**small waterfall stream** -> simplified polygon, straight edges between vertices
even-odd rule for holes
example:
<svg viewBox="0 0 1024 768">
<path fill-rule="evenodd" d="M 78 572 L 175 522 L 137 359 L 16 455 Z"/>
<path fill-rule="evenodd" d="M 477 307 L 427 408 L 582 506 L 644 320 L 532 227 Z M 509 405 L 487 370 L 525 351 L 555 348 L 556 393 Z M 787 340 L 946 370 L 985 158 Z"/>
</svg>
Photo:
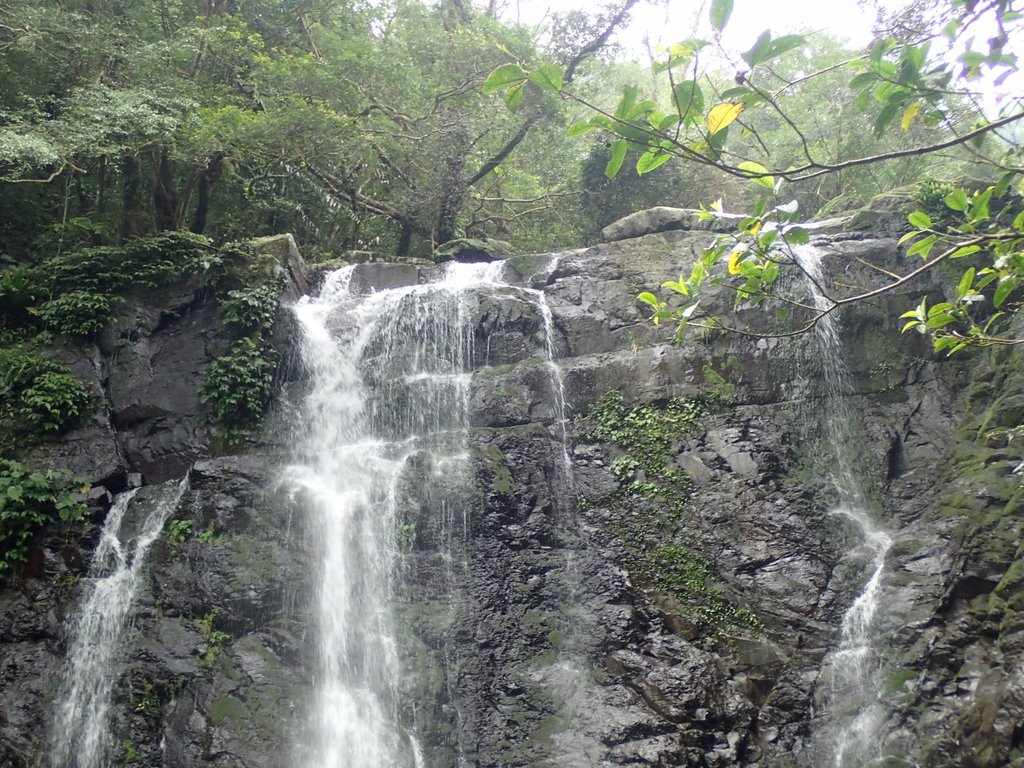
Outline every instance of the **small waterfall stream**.
<svg viewBox="0 0 1024 768">
<path fill-rule="evenodd" d="M 844 360 L 835 313 L 829 313 L 820 320 L 815 328 L 826 388 L 826 427 L 834 468 L 830 478 L 835 487 L 839 505 L 832 511 L 856 523 L 862 535 L 862 547 L 868 558 L 871 574 L 860 593 L 843 616 L 838 647 L 826 658 L 822 675 L 830 684 L 824 703 L 829 716 L 825 732 L 817 734 L 820 752 L 830 754 L 830 762 L 836 768 L 860 768 L 880 756 L 879 731 L 884 716 L 875 679 L 879 664 L 878 652 L 874 645 L 874 623 L 886 558 L 893 539 L 868 515 L 866 495 L 856 472 L 854 418 L 844 396 L 852 390 L 852 380 Z M 823 309 L 831 304 L 821 290 L 825 278 L 822 268 L 823 252 L 811 245 L 794 250 L 798 264 L 806 275 L 815 306 Z"/>
<path fill-rule="evenodd" d="M 144 516 L 140 521 L 126 520 L 134 506 L 137 489 L 120 494 L 108 513 L 89 572 L 90 592 L 77 611 L 71 630 L 66 673 L 50 738 L 48 765 L 52 768 L 98 768 L 112 764 L 110 755 L 111 739 L 109 714 L 114 686 L 120 675 L 119 658 L 125 637 L 131 625 L 131 612 L 145 569 L 149 550 L 158 537 L 169 515 L 176 508 L 187 488 L 187 477 L 179 483 L 165 485 L 156 497 L 148 500 Z"/>
</svg>

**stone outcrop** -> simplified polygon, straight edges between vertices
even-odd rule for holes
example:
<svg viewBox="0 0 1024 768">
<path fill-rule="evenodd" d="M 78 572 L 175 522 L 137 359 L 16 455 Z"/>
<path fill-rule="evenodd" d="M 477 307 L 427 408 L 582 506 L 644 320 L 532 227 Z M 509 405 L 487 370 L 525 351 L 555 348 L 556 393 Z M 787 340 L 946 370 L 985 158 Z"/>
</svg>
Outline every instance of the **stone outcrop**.
<svg viewBox="0 0 1024 768">
<path fill-rule="evenodd" d="M 568 413 L 567 468 L 541 311 L 510 292 L 488 294 L 479 300 L 469 442 L 475 479 L 470 515 L 454 546 L 419 518 L 404 561 L 398 605 L 406 720 L 418 735 L 427 766 L 520 766 L 823 766 L 817 714 L 826 683 L 820 674 L 844 613 L 870 574 L 857 529 L 828 511 L 833 500 L 820 465 L 831 460 L 823 439 L 821 370 L 811 336 L 784 341 L 686 336 L 680 345 L 648 321 L 634 294 L 686 269 L 711 234 L 670 226 L 657 212 L 647 224 L 622 226 L 607 244 L 549 259 L 516 260 L 515 268 L 548 298 Z M 141 765 L 269 767 L 283 765 L 311 679 L 307 599 L 315 579 L 300 511 L 276 483 L 287 456 L 289 404 L 302 395 L 302 379 L 294 367 L 263 439 L 247 456 L 213 458 L 195 388 L 203 360 L 216 349 L 215 312 L 197 284 L 187 281 L 130 301 L 111 332 L 71 362 L 106 398 L 97 418 L 51 454 L 117 491 L 136 472 L 150 485 L 191 471 L 190 489 L 172 518 L 192 523 L 185 540 L 158 542 L 117 691 L 112 729 Z M 934 359 L 921 340 L 900 336 L 894 319 L 916 296 L 901 294 L 842 315 L 842 333 L 856 387 L 848 396 L 860 445 L 860 467 L 879 519 L 895 538 L 887 560 L 877 632 L 885 648 L 879 685 L 887 715 L 881 746 L 891 765 L 991 768 L 1024 764 L 1024 604 L 1019 427 L 1024 410 L 1024 372 L 1019 357 Z M 101 516 L 69 540 L 58 530 L 39 544 L 39 569 L 0 594 L 0 767 L 33 766 L 60 672 L 66 629 Z M 623 409 L 645 404 L 657 415 L 678 397 L 696 408 L 668 442 L 665 481 L 628 465 L 629 449 L 598 436 L 593 408 L 610 389 L 621 393 Z M 829 271 L 852 283 L 877 279 L 858 259 L 883 263 L 899 257 L 895 240 L 824 238 Z M 431 267 L 374 264 L 358 267 L 352 283 L 363 291 L 421 282 Z M 431 459 L 423 455 L 409 466 L 409 507 L 429 515 L 414 478 Z M 285 285 L 301 291 L 302 269 L 289 245 Z M 283 316 L 278 343 L 287 351 L 292 330 Z"/>
</svg>

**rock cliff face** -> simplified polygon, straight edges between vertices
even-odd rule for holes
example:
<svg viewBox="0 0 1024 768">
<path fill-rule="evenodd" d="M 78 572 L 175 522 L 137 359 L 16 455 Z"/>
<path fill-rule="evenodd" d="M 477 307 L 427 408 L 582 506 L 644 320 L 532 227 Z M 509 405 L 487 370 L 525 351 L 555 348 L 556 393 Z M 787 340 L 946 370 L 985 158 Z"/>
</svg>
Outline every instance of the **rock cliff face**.
<svg viewBox="0 0 1024 768">
<path fill-rule="evenodd" d="M 404 721 L 417 736 L 426 766 L 818 766 L 829 764 L 826 721 L 841 716 L 822 670 L 844 615 L 871 573 L 858 528 L 833 513 L 821 410 L 827 405 L 814 338 L 775 341 L 686 337 L 680 345 L 647 321 L 632 296 L 690 264 L 709 234 L 631 224 L 609 243 L 581 252 L 511 259 L 509 280 L 543 292 L 553 323 L 547 323 L 539 302 L 481 290 L 477 304 L 469 439 L 475 491 L 455 548 L 436 531 L 430 499 L 419 496 L 415 473 L 429 470 L 429 455 L 410 466 L 403 492 L 411 515 L 396 598 Z M 97 347 L 67 354 L 78 375 L 92 380 L 106 407 L 50 455 L 117 493 L 139 472 L 146 485 L 138 501 L 191 468 L 188 490 L 171 519 L 191 523 L 156 543 L 116 682 L 112 721 L 115 765 L 262 767 L 283 766 L 313 681 L 309 607 L 312 542 L 300 506 L 279 486 L 280 467 L 289 461 L 290 423 L 305 386 L 297 366 L 285 366 L 279 403 L 264 435 L 241 456 L 212 456 L 195 390 L 204 360 L 217 349 L 215 308 L 188 281 L 132 303 Z M 1024 766 L 1024 596 L 1019 433 L 1024 407 L 1024 366 L 1019 356 L 934 360 L 923 346 L 898 335 L 893 318 L 914 298 L 904 295 L 842 315 L 842 332 L 856 389 L 849 394 L 859 467 L 878 520 L 892 535 L 874 627 L 882 666 L 872 677 L 886 717 L 879 736 L 885 766 Z M 68 620 L 81 596 L 102 513 L 88 527 L 44 537 L 22 582 L 0 592 L 0 767 L 21 768 L 41 762 L 66 652 Z M 855 257 L 880 264 L 898 258 L 894 240 L 822 238 L 829 273 L 854 282 L 874 279 Z M 429 280 L 433 268 L 370 263 L 356 268 L 352 284 L 366 292 Z M 276 340 L 283 355 L 295 347 L 286 312 Z M 565 397 L 546 357 L 554 350 Z"/>
</svg>

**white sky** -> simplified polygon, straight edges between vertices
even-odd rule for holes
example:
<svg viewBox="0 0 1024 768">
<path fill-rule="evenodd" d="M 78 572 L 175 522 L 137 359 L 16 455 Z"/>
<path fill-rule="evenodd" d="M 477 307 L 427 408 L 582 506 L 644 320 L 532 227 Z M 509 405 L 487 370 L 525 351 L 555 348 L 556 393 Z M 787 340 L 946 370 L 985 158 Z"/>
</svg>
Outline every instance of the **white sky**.
<svg viewBox="0 0 1024 768">
<path fill-rule="evenodd" d="M 857 0 L 734 0 L 734 7 L 721 39 L 725 55 L 737 69 L 744 69 L 739 54 L 749 49 L 764 30 L 769 28 L 774 38 L 789 33 L 824 32 L 856 49 L 866 48 L 872 40 L 873 12 L 859 5 Z M 642 0 L 633 10 L 630 24 L 615 39 L 624 48 L 623 57 L 648 62 L 645 36 L 654 50 L 693 37 L 709 40 L 714 39 L 708 13 L 711 0 Z M 498 0 L 504 19 L 542 26 L 548 13 L 577 9 L 594 10 L 604 4 L 603 0 Z M 972 88 L 987 94 L 984 100 L 985 112 L 995 116 L 999 108 L 1024 93 L 1024 68 L 997 87 L 990 76 L 972 82 Z M 1024 37 L 1019 34 L 1024 25 L 1019 22 L 1011 27 L 1010 42 L 1019 58 L 1024 57 Z M 973 32 L 982 42 L 995 31 L 992 26 L 978 23 Z M 883 0 L 884 7 L 896 11 L 906 6 L 908 0 Z"/>
<path fill-rule="evenodd" d="M 791 32 L 824 31 L 857 47 L 866 46 L 871 40 L 872 15 L 852 0 L 734 0 L 734 9 L 723 35 L 723 45 L 730 53 L 737 54 L 750 48 L 760 33 L 768 27 L 774 37 Z M 619 35 L 618 40 L 632 57 L 645 58 L 643 39 L 648 35 L 652 46 L 666 46 L 690 37 L 710 39 L 712 32 L 708 18 L 709 0 L 646 0 L 633 9 L 631 25 Z M 508 0 L 502 16 L 511 20 L 518 18 L 525 24 L 539 24 L 549 10 L 555 12 L 576 9 L 595 9 L 596 0 Z"/>
</svg>

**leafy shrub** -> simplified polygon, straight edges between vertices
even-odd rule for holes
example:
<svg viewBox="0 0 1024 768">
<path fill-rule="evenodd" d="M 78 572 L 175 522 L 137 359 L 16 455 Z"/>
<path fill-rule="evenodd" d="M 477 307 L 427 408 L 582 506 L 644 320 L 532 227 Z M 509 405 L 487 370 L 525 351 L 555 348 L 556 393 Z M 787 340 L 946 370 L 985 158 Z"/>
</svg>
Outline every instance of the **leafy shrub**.
<svg viewBox="0 0 1024 768">
<path fill-rule="evenodd" d="M 10 315 L 24 310 L 34 302 L 40 292 L 40 288 L 30 269 L 24 266 L 20 266 L 0 272 L 0 311 Z"/>
<path fill-rule="evenodd" d="M 262 417 L 270 399 L 273 377 L 276 365 L 265 353 L 262 343 L 252 338 L 243 338 L 235 343 L 227 354 L 206 366 L 204 379 L 200 387 L 200 400 L 208 406 L 215 421 L 230 430 L 257 428 L 262 422 Z"/>
<path fill-rule="evenodd" d="M 949 182 L 933 180 L 925 180 L 917 185 L 913 194 L 913 200 L 929 217 L 934 225 L 940 229 L 945 229 L 955 224 L 960 217 L 959 213 L 946 205 L 946 198 L 957 190 L 957 186 Z"/>
<path fill-rule="evenodd" d="M 48 259 L 37 268 L 41 280 L 56 292 L 73 290 L 108 295 L 120 289 L 134 286 L 157 287 L 193 269 L 209 269 L 219 263 L 215 250 L 206 238 L 186 232 L 170 232 L 157 236 L 140 238 L 118 246 L 104 246 L 77 250 Z"/>
<path fill-rule="evenodd" d="M 57 372 L 51 371 L 38 376 L 32 385 L 23 391 L 20 399 L 24 406 L 26 416 L 31 424 L 46 432 L 57 432 L 84 413 L 91 399 L 85 386 L 69 372 Z"/>
<path fill-rule="evenodd" d="M 278 304 L 278 292 L 273 285 L 264 285 L 253 288 L 230 291 L 225 299 L 221 300 L 219 305 L 224 323 L 241 332 L 247 332 L 269 328 L 275 320 Z"/>
<path fill-rule="evenodd" d="M 186 541 L 192 533 L 194 526 L 193 521 L 186 519 L 173 519 L 168 522 L 167 527 L 166 539 L 170 544 L 175 545 Z"/>
<path fill-rule="evenodd" d="M 37 316 L 50 328 L 61 333 L 84 336 L 96 333 L 108 324 L 112 315 L 112 309 L 120 300 L 116 297 L 109 295 L 76 290 L 70 291 L 29 310 L 31 314 Z"/>
<path fill-rule="evenodd" d="M 220 266 L 222 257 L 204 237 L 184 232 L 171 232 L 156 236 L 137 239 L 122 245 L 85 248 L 68 252 L 48 259 L 32 270 L 26 270 L 19 280 L 29 279 L 36 287 L 27 298 L 22 283 L 12 282 L 10 291 L 20 290 L 23 299 L 32 302 L 42 292 L 55 297 L 28 309 L 49 327 L 60 332 L 75 335 L 89 335 L 102 329 L 111 319 L 113 310 L 120 298 L 115 294 L 130 287 L 158 287 L 192 270 L 211 270 Z"/>
<path fill-rule="evenodd" d="M 86 385 L 74 377 L 67 366 L 42 355 L 32 341 L 20 340 L 0 349 L 0 447 L 9 452 L 24 444 L 33 442 L 46 433 L 56 433 L 69 426 L 78 418 L 87 412 L 92 398 Z"/>
<path fill-rule="evenodd" d="M 83 519 L 88 508 L 76 492 L 84 492 L 89 488 L 82 479 L 73 477 L 66 472 L 49 469 L 34 469 L 19 462 L 0 459 L 0 578 L 7 578 L 15 566 L 26 561 L 31 538 L 43 527 L 57 520 L 71 522 Z"/>
</svg>

